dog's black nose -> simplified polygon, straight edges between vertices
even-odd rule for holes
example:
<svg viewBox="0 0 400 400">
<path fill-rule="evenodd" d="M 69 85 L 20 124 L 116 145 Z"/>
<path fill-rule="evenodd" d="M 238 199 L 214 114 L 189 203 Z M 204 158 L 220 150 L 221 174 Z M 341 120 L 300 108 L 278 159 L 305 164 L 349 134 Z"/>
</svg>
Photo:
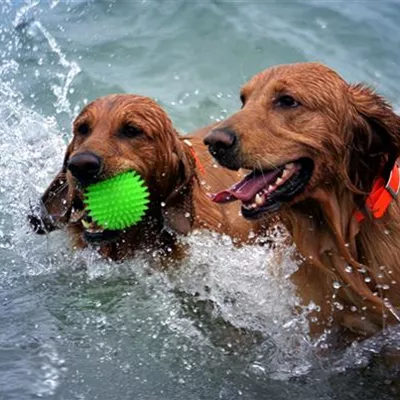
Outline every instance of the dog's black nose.
<svg viewBox="0 0 400 400">
<path fill-rule="evenodd" d="M 237 136 L 232 130 L 224 128 L 226 129 L 217 129 L 212 131 L 204 138 L 204 142 L 208 147 L 210 152 L 220 164 L 228 168 L 237 170 L 239 169 L 238 160 L 238 155 L 239 151 L 238 140 Z"/>
<path fill-rule="evenodd" d="M 102 168 L 102 159 L 94 153 L 90 152 L 83 152 L 75 155 L 69 160 L 67 166 L 69 170 L 76 179 L 81 183 L 85 184 L 90 183 L 95 181 L 100 173 Z"/>
<path fill-rule="evenodd" d="M 232 131 L 228 130 L 213 130 L 204 138 L 204 143 L 209 146 L 210 150 L 215 152 L 216 154 L 224 152 L 234 146 L 237 140 L 236 135 Z"/>
</svg>

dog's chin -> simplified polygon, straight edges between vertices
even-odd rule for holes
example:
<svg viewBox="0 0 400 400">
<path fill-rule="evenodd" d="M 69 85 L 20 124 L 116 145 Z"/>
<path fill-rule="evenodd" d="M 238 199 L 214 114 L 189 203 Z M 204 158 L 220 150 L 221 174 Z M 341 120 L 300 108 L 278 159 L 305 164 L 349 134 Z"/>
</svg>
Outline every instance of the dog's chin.
<svg viewBox="0 0 400 400">
<path fill-rule="evenodd" d="M 294 204 L 298 199 L 302 198 L 312 178 L 314 169 L 314 163 L 312 159 L 308 158 L 299 158 L 270 170 L 265 169 L 259 170 L 254 170 L 241 181 L 234 185 L 229 189 L 214 195 L 213 200 L 218 203 L 224 203 L 239 200 L 242 202 L 241 212 L 244 218 L 249 219 L 257 219 L 280 210 L 283 206 Z"/>
<path fill-rule="evenodd" d="M 112 230 L 105 229 L 95 223 L 84 208 L 83 203 L 78 196 L 76 197 L 73 202 L 72 212 L 71 213 L 69 223 L 73 225 L 76 232 L 79 232 L 84 240 L 89 244 L 94 244 L 98 245 L 115 242 L 118 238 L 122 231 Z"/>
<path fill-rule="evenodd" d="M 83 230 L 83 236 L 85 240 L 88 244 L 99 245 L 115 242 L 118 238 L 120 233 L 119 231 L 107 230 L 99 231 L 95 232 L 87 230 Z"/>
</svg>

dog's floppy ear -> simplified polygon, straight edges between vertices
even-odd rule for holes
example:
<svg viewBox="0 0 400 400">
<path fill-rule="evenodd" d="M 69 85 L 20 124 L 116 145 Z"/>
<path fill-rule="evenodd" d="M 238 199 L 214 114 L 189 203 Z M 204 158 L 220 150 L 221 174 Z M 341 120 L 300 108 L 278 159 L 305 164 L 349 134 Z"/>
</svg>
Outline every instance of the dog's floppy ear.
<svg viewBox="0 0 400 400">
<path fill-rule="evenodd" d="M 67 164 L 71 150 L 71 144 L 67 149 L 64 159 L 62 168 L 50 184 L 41 197 L 39 204 L 31 207 L 31 213 L 28 217 L 28 220 L 34 231 L 39 234 L 44 234 L 59 229 L 68 222 L 71 210 L 71 199 L 68 198 L 69 190 L 66 174 L 67 172 Z"/>
<path fill-rule="evenodd" d="M 346 147 L 345 156 L 344 174 L 348 185 L 353 191 L 360 193 L 368 193 L 371 189 L 374 181 L 380 174 L 387 177 L 400 153 L 400 117 L 395 114 L 391 106 L 371 89 L 361 84 L 348 86 L 349 98 L 348 120 L 344 127 L 345 143 Z"/>
<path fill-rule="evenodd" d="M 195 164 L 193 158 L 190 153 L 187 145 L 177 140 L 176 148 L 172 155 L 177 165 L 178 172 L 174 187 L 165 200 L 165 205 L 162 209 L 165 228 L 179 234 L 186 234 L 190 232 L 194 221 L 195 211 L 193 200 L 193 185 L 196 178 L 195 171 Z"/>
</svg>

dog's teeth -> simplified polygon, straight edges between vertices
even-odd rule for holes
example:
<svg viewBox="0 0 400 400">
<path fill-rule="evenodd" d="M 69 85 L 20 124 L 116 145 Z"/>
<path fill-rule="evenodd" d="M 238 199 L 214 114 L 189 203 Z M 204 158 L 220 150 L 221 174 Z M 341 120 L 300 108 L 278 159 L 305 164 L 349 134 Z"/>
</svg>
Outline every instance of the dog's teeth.
<svg viewBox="0 0 400 400">
<path fill-rule="evenodd" d="M 261 206 L 264 202 L 263 197 L 258 193 L 255 197 L 255 204 L 259 206 Z"/>
<path fill-rule="evenodd" d="M 270 185 L 268 188 L 267 192 L 270 193 L 274 191 L 277 187 L 279 185 L 275 184 L 272 184 L 274 185 Z"/>
<path fill-rule="evenodd" d="M 277 186 L 281 185 L 284 181 L 282 178 L 278 178 L 275 183 Z"/>
<path fill-rule="evenodd" d="M 104 230 L 100 228 L 89 228 L 84 230 L 88 231 L 87 232 L 92 234 L 99 233 L 103 233 Z"/>
<path fill-rule="evenodd" d="M 90 223 L 83 219 L 82 218 L 81 222 L 83 226 L 86 230 L 89 230 L 90 228 L 91 223 L 90 225 Z"/>
<path fill-rule="evenodd" d="M 246 204 L 243 204 L 243 207 L 246 209 L 251 210 L 256 208 L 257 207 L 256 203 L 250 203 Z"/>
<path fill-rule="evenodd" d="M 283 178 L 283 179 L 287 177 L 290 173 L 292 171 L 289 171 L 289 170 L 285 168 L 283 171 L 281 178 Z"/>
<path fill-rule="evenodd" d="M 290 171 L 294 169 L 295 167 L 294 163 L 290 163 L 285 165 L 285 170 L 289 170 Z"/>
<path fill-rule="evenodd" d="M 85 210 L 73 210 L 71 214 L 70 221 L 70 222 L 75 223 L 79 221 L 84 215 L 85 214 Z"/>
</svg>

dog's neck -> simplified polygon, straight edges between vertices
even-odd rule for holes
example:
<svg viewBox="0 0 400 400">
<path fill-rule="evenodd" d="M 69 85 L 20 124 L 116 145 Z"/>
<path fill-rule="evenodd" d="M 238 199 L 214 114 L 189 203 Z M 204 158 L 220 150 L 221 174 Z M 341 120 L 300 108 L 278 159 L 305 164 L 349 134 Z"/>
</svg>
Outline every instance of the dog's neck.
<svg viewBox="0 0 400 400">
<path fill-rule="evenodd" d="M 290 233 L 299 252 L 304 258 L 304 263 L 294 277 L 297 284 L 303 287 L 303 291 L 307 292 L 307 285 L 313 285 L 308 281 L 317 267 L 320 277 L 314 288 L 310 286 L 305 301 L 315 301 L 313 294 L 324 304 L 320 304 L 328 318 L 339 319 L 341 324 L 364 335 L 372 334 L 387 324 L 395 322 L 399 313 L 395 308 L 400 306 L 400 209 L 397 203 L 393 202 L 384 216 L 380 220 L 365 219 L 360 223 L 353 217 L 356 207 L 353 194 L 346 190 L 325 189 L 316 190 L 312 198 L 282 213 L 282 218 Z M 324 298 L 318 295 L 325 292 Z"/>
<path fill-rule="evenodd" d="M 113 242 L 105 243 L 98 247 L 99 253 L 105 257 L 117 261 L 126 259 L 136 255 L 138 251 L 157 259 L 168 255 L 175 250 L 176 244 L 175 237 L 171 232 L 164 230 L 161 218 L 155 218 L 148 216 L 141 223 L 136 226 L 131 228 L 122 236 Z"/>
</svg>

